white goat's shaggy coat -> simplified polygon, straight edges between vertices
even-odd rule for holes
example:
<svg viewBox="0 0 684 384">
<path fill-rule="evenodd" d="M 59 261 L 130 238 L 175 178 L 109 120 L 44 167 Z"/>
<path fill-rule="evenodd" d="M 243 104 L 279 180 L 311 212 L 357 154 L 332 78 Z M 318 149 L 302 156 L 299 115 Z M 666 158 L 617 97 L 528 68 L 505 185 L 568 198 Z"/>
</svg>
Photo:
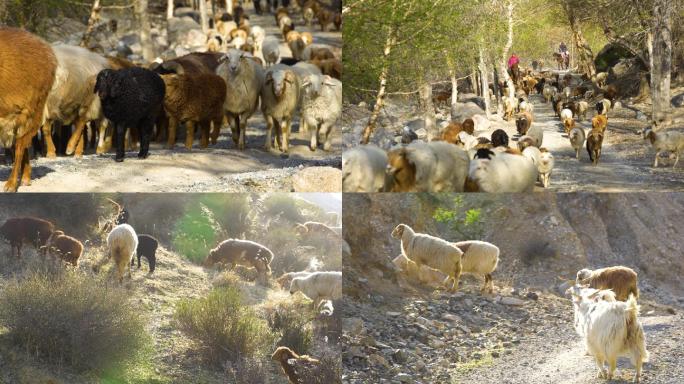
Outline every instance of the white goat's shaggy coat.
<svg viewBox="0 0 684 384">
<path fill-rule="evenodd" d="M 475 240 L 470 240 L 452 243 L 463 252 L 461 259 L 461 263 L 462 273 L 466 273 L 483 276 L 484 280 L 484 284 L 481 290 L 483 292 L 488 289 L 490 293 L 493 293 L 493 282 L 491 274 L 496 268 L 498 264 L 500 251 L 496 245 L 487 242 Z"/>
<path fill-rule="evenodd" d="M 120 282 L 122 282 L 125 269 L 128 266 L 129 274 L 129 278 L 131 275 L 131 269 L 130 271 L 131 261 L 135 256 L 138 243 L 138 237 L 133 227 L 128 224 L 120 224 L 112 229 L 107 238 L 107 245 L 109 250 L 109 254 L 105 260 L 113 259 L 117 268 L 117 275 Z"/>
<path fill-rule="evenodd" d="M 342 112 L 342 83 L 338 80 L 326 75 L 309 74 L 302 83 L 303 93 L 301 96 L 301 124 L 303 132 L 309 131 L 310 135 L 310 150 L 314 152 L 317 148 L 319 139 L 323 144 L 323 149 L 327 151 L 332 150 L 332 132 L 334 127 Z"/>
<path fill-rule="evenodd" d="M 387 154 L 377 146 L 369 144 L 355 147 L 342 153 L 342 186 L 343 192 L 380 192 L 383 188 L 385 180 L 385 169 L 387 165 Z"/>
<path fill-rule="evenodd" d="M 393 238 L 401 240 L 401 246 L 402 254 L 419 265 L 426 265 L 447 274 L 450 277 L 444 282 L 454 281 L 449 290 L 455 291 L 458 287 L 458 282 L 462 271 L 461 260 L 463 252 L 457 247 L 445 240 L 427 234 L 415 233 L 412 228 L 405 224 L 399 224 L 394 229 L 391 234 Z"/>
<path fill-rule="evenodd" d="M 569 138 L 571 145 L 576 153 L 576 157 L 579 161 L 581 151 L 584 146 L 585 138 L 586 140 L 586 135 L 584 129 L 580 127 L 576 127 L 571 130 L 569 134 Z"/>
<path fill-rule="evenodd" d="M 325 272 L 314 272 L 307 276 L 294 278 L 291 283 L 290 290 L 290 294 L 301 292 L 313 301 L 313 308 L 316 309 L 322 300 L 339 300 L 342 296 L 342 272 L 327 271 Z"/>
<path fill-rule="evenodd" d="M 538 169 L 530 160 L 523 156 L 505 153 L 493 154 L 491 159 L 474 159 L 470 164 L 469 178 L 478 186 L 480 192 L 497 193 L 508 193 L 531 192 L 538 177 Z"/>
</svg>

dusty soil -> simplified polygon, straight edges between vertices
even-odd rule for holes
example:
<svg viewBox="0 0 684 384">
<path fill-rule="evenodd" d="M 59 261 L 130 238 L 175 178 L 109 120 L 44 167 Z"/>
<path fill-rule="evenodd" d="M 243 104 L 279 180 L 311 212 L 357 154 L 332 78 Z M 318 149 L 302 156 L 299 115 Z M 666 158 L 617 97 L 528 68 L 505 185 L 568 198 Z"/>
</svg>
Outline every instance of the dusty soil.
<svg viewBox="0 0 684 384">
<path fill-rule="evenodd" d="M 379 382 L 383 383 L 602 383 L 607 381 L 595 378 L 596 369 L 592 359 L 585 355 L 581 342 L 574 330 L 572 304 L 562 293 L 568 285 L 557 277 L 569 279 L 581 268 L 595 268 L 611 265 L 627 265 L 639 273 L 641 315 L 652 360 L 644 367 L 643 382 L 656 383 L 680 382 L 684 376 L 681 364 L 684 354 L 678 344 L 684 333 L 684 288 L 678 278 L 681 268 L 681 229 L 675 224 L 681 220 L 682 195 L 673 193 L 653 194 L 580 194 L 507 195 L 467 195 L 462 209 L 481 208 L 485 227 L 482 239 L 497 244 L 501 248 L 500 262 L 494 274 L 495 294 L 480 294 L 481 278 L 466 276 L 455 294 L 429 289 L 398 274 L 390 260 L 400 253 L 399 243 L 389 235 L 397 223 L 407 223 L 417 231 L 431 234 L 453 241 L 465 239 L 454 230 L 432 220 L 432 212 L 452 199 L 443 196 L 406 194 L 345 195 L 344 236 L 351 248 L 344 256 L 345 303 L 343 363 L 345 383 Z M 634 371 L 627 359 L 620 359 L 616 382 L 632 381 Z"/>
<path fill-rule="evenodd" d="M 205 149 L 199 149 L 197 138 L 192 151 L 187 151 L 183 146 L 183 141 L 179 139 L 174 150 L 166 150 L 162 144 L 156 143 L 151 144 L 149 159 L 137 160 L 137 152 L 127 152 L 125 163 L 114 163 L 114 153 L 98 156 L 92 150 L 80 159 L 65 156 L 54 159 L 41 158 L 32 161 L 33 171 L 32 184 L 18 189 L 24 192 L 244 192 L 275 191 L 288 192 L 297 189 L 292 176 L 306 167 L 325 167 L 319 173 L 325 177 L 312 177 L 307 189 L 300 192 L 327 191 L 332 178 L 341 178 L 332 168 L 340 169 L 342 140 L 339 129 L 334 130 L 332 151 L 327 152 L 319 148 L 316 152 L 309 151 L 307 138 L 298 136 L 299 116 L 293 122 L 292 144 L 288 156 L 278 151 L 264 151 L 266 123 L 258 110 L 248 122 L 246 150 L 238 151 L 230 138 L 230 129 L 224 125 L 218 144 Z M 298 31 L 312 31 L 315 44 L 328 44 L 335 47 L 337 56 L 341 54 L 342 36 L 340 31 L 321 32 L 317 24 L 308 27 L 304 26 L 299 12 L 292 12 Z M 252 25 L 262 25 L 268 35 L 282 37 L 272 14 L 255 15 L 250 3 L 246 8 Z M 0 180 L 7 180 L 12 168 L 3 164 L 0 168 Z M 280 47 L 282 57 L 291 57 L 291 53 L 284 41 Z M 336 190 L 341 192 L 341 185 Z"/>
</svg>

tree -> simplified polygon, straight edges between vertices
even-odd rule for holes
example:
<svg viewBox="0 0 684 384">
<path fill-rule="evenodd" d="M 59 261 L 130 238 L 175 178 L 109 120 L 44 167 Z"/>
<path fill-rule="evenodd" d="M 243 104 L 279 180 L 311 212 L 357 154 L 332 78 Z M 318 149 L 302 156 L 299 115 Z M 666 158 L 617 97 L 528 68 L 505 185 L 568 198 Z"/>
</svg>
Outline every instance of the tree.
<svg viewBox="0 0 684 384">
<path fill-rule="evenodd" d="M 167 19 L 170 19 L 174 17 L 174 0 L 168 0 L 167 3 Z"/>
<path fill-rule="evenodd" d="M 91 14 L 89 18 L 87 28 L 83 36 L 81 41 L 80 46 L 87 47 L 88 45 L 96 24 L 100 19 L 100 10 L 101 12 L 100 0 L 95 0 L 92 5 L 91 10 Z"/>
<path fill-rule="evenodd" d="M 144 60 L 149 62 L 154 59 L 154 51 L 151 39 L 151 29 L 148 10 L 148 0 L 137 0 L 135 4 L 135 9 L 134 9 L 139 26 L 140 41 L 142 48 L 142 55 Z"/>
<path fill-rule="evenodd" d="M 652 119 L 659 126 L 672 124 L 672 113 L 670 103 L 670 89 L 672 65 L 672 45 L 671 24 L 672 6 L 670 2 L 666 0 L 655 0 L 653 7 L 652 46 L 652 53 L 650 56 L 652 65 L 651 69 L 652 101 Z"/>
<path fill-rule="evenodd" d="M 209 28 L 208 21 L 206 2 L 206 0 L 199 0 L 199 8 L 201 25 L 202 29 L 205 34 L 207 33 Z"/>
</svg>

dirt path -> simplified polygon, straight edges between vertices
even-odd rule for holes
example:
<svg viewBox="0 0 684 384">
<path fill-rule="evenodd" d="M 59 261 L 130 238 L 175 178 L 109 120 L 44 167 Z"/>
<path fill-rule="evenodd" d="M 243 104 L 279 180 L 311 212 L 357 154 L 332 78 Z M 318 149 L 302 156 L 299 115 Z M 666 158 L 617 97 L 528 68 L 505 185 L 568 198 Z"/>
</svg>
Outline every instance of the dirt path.
<svg viewBox="0 0 684 384">
<path fill-rule="evenodd" d="M 246 150 L 238 152 L 230 137 L 230 128 L 223 126 L 217 145 L 204 149 L 199 149 L 197 139 L 191 152 L 183 148 L 183 139 L 178 138 L 175 150 L 167 150 L 162 143 L 151 143 L 149 159 L 138 161 L 136 151 L 127 152 L 124 163 L 114 163 L 114 152 L 101 156 L 93 154 L 94 150 L 89 150 L 83 158 L 61 157 L 54 159 L 40 158 L 32 161 L 33 170 L 32 185 L 19 188 L 23 192 L 50 192 L 54 191 L 75 192 L 244 192 L 277 191 L 288 192 L 293 190 L 292 176 L 305 167 L 319 166 L 341 168 L 342 136 L 339 129 L 334 129 L 332 150 L 328 152 L 320 148 L 313 153 L 308 147 L 308 137 L 299 137 L 299 116 L 294 119 L 292 141 L 289 155 L 284 155 L 278 151 L 264 151 L 266 123 L 259 110 L 248 122 Z M 295 18 L 298 31 L 311 31 L 314 37 L 314 43 L 329 44 L 341 53 L 342 40 L 341 31 L 321 32 L 315 23 L 312 27 L 303 26 L 300 15 L 296 13 Z M 272 13 L 256 15 L 251 4 L 246 8 L 252 24 L 262 26 L 268 35 L 274 35 L 283 40 Z M 321 180 L 311 180 L 312 190 L 320 191 L 329 190 L 323 186 L 330 183 L 326 177 L 321 176 Z M 0 180 L 8 180 L 11 166 L 0 165 Z M 284 41 L 280 47 L 282 57 L 291 57 L 291 53 Z"/>
</svg>

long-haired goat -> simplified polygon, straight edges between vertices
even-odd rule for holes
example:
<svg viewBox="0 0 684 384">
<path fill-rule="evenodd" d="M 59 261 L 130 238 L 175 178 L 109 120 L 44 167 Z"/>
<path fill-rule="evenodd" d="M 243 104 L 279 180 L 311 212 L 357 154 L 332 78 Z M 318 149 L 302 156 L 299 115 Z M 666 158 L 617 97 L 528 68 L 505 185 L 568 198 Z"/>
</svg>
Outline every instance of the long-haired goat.
<svg viewBox="0 0 684 384">
<path fill-rule="evenodd" d="M 123 281 L 125 270 L 128 266 L 129 276 L 131 276 L 130 261 L 134 258 L 138 243 L 138 239 L 134 229 L 128 224 L 120 224 L 113 228 L 107 238 L 108 254 L 99 265 L 94 266 L 94 269 L 97 270 L 101 264 L 112 258 L 117 268 L 117 276 L 120 283 Z"/>
<path fill-rule="evenodd" d="M 59 230 L 53 233 L 47 243 L 47 249 L 48 255 L 56 254 L 58 257 L 66 262 L 70 263 L 74 266 L 78 266 L 78 261 L 83 252 L 84 246 L 80 241 L 73 237 L 65 235 L 63 231 Z"/>
</svg>

